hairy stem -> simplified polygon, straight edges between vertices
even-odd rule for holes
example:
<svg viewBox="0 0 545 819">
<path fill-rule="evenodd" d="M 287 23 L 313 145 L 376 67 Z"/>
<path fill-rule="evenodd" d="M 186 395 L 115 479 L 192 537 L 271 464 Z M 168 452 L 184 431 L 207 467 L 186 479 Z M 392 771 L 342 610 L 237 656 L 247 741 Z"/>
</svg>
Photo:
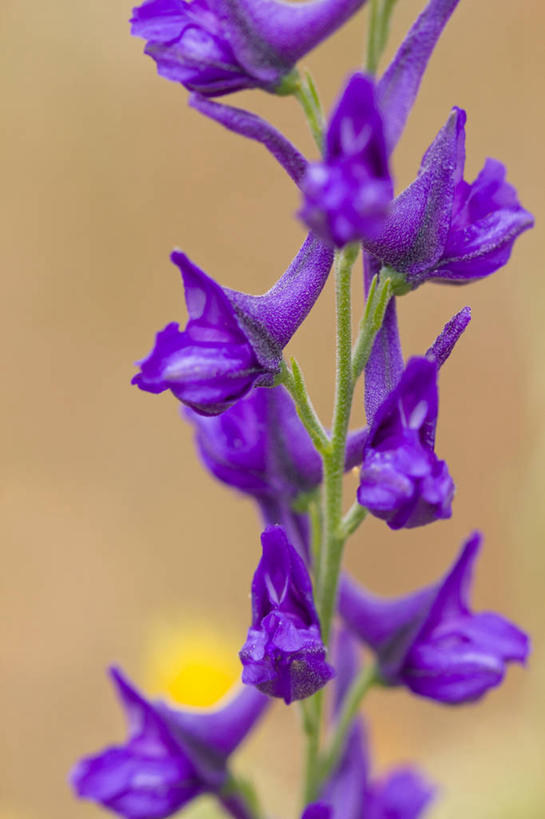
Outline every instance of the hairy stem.
<svg viewBox="0 0 545 819">
<path fill-rule="evenodd" d="M 391 17 L 397 0 L 370 0 L 366 62 L 366 70 L 371 74 L 375 74 L 381 57 L 383 53 L 387 43 L 389 33 Z"/>
<path fill-rule="evenodd" d="M 327 434 L 310 400 L 301 370 L 295 359 L 291 360 L 292 370 L 283 362 L 278 382 L 284 385 L 294 400 L 298 414 L 319 453 L 323 453 L 329 450 L 330 442 Z"/>
<path fill-rule="evenodd" d="M 355 384 L 362 373 L 368 361 L 376 336 L 382 325 L 385 313 L 393 293 L 391 280 L 387 277 L 381 277 L 379 283 L 376 275 L 372 281 L 368 294 L 363 317 L 361 322 L 357 339 L 355 343 L 352 358 L 352 377 Z"/>
<path fill-rule="evenodd" d="M 323 154 L 324 146 L 324 132 L 325 124 L 323 112 L 317 91 L 312 78 L 308 72 L 304 72 L 303 76 L 299 76 L 298 81 L 295 83 L 293 93 L 301 105 L 303 109 L 314 140 L 321 154 Z"/>
<path fill-rule="evenodd" d="M 360 503 L 356 500 L 348 512 L 347 512 L 342 521 L 342 529 L 343 537 L 347 539 L 356 531 L 367 515 L 367 509 L 359 504 Z"/>
<path fill-rule="evenodd" d="M 320 570 L 320 612 L 323 640 L 328 644 L 335 607 L 338 579 L 344 543 L 342 532 L 342 484 L 347 434 L 354 388 L 352 376 L 351 331 L 351 271 L 359 251 L 359 245 L 348 245 L 343 251 L 337 253 L 335 269 L 336 283 L 336 382 L 331 444 L 330 451 L 323 454 L 324 478 L 325 535 L 322 566 Z"/>
</svg>

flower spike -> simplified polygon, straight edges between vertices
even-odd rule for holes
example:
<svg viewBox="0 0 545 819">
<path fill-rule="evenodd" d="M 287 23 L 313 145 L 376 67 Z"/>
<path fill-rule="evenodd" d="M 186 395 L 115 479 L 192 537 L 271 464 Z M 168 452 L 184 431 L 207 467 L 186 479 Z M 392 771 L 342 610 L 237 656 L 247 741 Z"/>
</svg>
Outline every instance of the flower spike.
<svg viewBox="0 0 545 819">
<path fill-rule="evenodd" d="M 177 323 L 171 323 L 157 335 L 154 349 L 140 364 L 141 371 L 131 380 L 141 389 L 155 394 L 169 390 L 183 403 L 204 415 L 218 415 L 245 395 L 255 386 L 271 386 L 280 369 L 283 348 L 310 311 L 325 284 L 333 258 L 333 252 L 311 234 L 286 272 L 271 290 L 262 296 L 252 296 L 222 287 L 189 260 L 185 254 L 175 250 L 171 257 L 182 273 L 189 320 L 183 333 Z"/>
<path fill-rule="evenodd" d="M 144 52 L 156 61 L 159 74 L 205 96 L 218 96 L 245 89 L 260 87 L 274 93 L 299 59 L 333 33 L 364 4 L 365 0 L 308 0 L 297 5 L 281 0 L 147 0 L 133 10 L 131 33 L 148 41 Z"/>
<path fill-rule="evenodd" d="M 507 663 L 513 661 L 525 663 L 529 652 L 529 643 L 527 635 L 500 615 L 493 613 L 472 613 L 469 603 L 473 567 L 481 547 L 481 535 L 475 532 L 465 543 L 458 558 L 443 580 L 433 586 L 397 600 L 376 598 L 345 576 L 340 585 L 339 611 L 345 622 L 355 634 L 376 651 L 383 680 L 390 685 L 405 685 L 416 694 L 447 704 L 458 704 L 479 699 L 491 688 L 499 685 L 504 677 Z"/>
<path fill-rule="evenodd" d="M 244 739 L 267 707 L 268 699 L 257 691 L 244 688 L 222 708 L 208 712 L 177 710 L 163 703 L 151 703 L 136 690 L 119 669 L 112 669 L 111 673 L 118 697 L 126 714 L 129 726 L 129 734 L 125 745 L 109 748 L 95 756 L 84 758 L 76 766 L 71 775 L 72 784 L 79 797 L 93 800 L 128 819 L 161 819 L 169 817 L 202 793 L 214 793 L 222 800 L 221 789 L 228 779 L 227 759 Z"/>
<path fill-rule="evenodd" d="M 326 649 L 321 639 L 320 624 L 314 604 L 310 577 L 304 563 L 280 526 L 266 528 L 262 535 L 263 555 L 255 573 L 252 584 L 252 624 L 248 632 L 247 640 L 240 652 L 243 669 L 242 681 L 273 697 L 282 698 L 287 704 L 310 696 L 324 686 L 334 675 L 334 669 L 325 661 Z"/>
</svg>

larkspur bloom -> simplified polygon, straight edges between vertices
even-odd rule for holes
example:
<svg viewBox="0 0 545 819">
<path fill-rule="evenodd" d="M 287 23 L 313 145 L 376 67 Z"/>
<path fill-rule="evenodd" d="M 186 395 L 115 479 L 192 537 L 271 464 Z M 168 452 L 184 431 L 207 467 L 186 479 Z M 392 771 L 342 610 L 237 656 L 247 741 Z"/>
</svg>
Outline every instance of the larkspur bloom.
<svg viewBox="0 0 545 819">
<path fill-rule="evenodd" d="M 286 272 L 269 292 L 261 296 L 252 296 L 222 287 L 189 260 L 185 254 L 175 251 L 171 258 L 180 269 L 183 279 L 189 320 L 183 333 L 177 323 L 171 323 L 157 335 L 154 349 L 140 364 L 141 371 L 133 379 L 133 383 L 145 391 L 159 393 L 169 390 L 183 403 L 204 415 L 218 415 L 245 395 L 255 386 L 271 386 L 280 371 L 283 349 L 311 309 L 325 284 L 332 262 L 332 251 L 311 234 Z"/>
<path fill-rule="evenodd" d="M 378 109 L 373 79 L 357 72 L 349 80 L 330 119 L 326 134 L 324 159 L 309 166 L 302 181 L 304 201 L 299 217 L 321 238 L 340 247 L 354 241 L 361 241 L 376 236 L 382 228 L 389 210 L 393 191 L 389 168 L 381 114 Z"/>
<path fill-rule="evenodd" d="M 520 205 L 515 189 L 505 181 L 506 169 L 499 161 L 488 159 L 474 182 L 470 184 L 463 180 L 465 157 L 465 130 L 466 114 L 462 109 L 454 108 L 446 123 L 424 155 L 417 179 L 394 201 L 382 234 L 366 243 L 366 247 L 384 264 L 399 273 L 406 288 L 412 289 L 429 280 L 461 284 L 488 276 L 507 263 L 517 237 L 534 224 L 533 216 Z"/>
<path fill-rule="evenodd" d="M 244 89 L 259 87 L 273 92 L 281 89 L 282 82 L 301 58 L 334 32 L 364 4 L 365 0 L 309 0 L 298 5 L 282 0 L 148 0 L 133 11 L 132 33 L 147 40 L 145 52 L 156 61 L 159 74 L 206 96 L 222 95 Z"/>
<path fill-rule="evenodd" d="M 308 561 L 308 523 L 306 515 L 298 514 L 293 510 L 294 501 L 303 493 L 308 493 L 318 488 L 322 480 L 322 461 L 299 417 L 292 399 L 282 385 L 268 389 L 255 390 L 219 416 L 206 417 L 186 408 L 184 415 L 194 425 L 196 444 L 202 461 L 206 467 L 218 480 L 253 498 L 259 505 L 265 525 L 283 524 L 290 540 Z M 349 470 L 360 464 L 367 430 L 363 429 L 349 433 L 344 469 Z"/>
<path fill-rule="evenodd" d="M 469 601 L 473 567 L 481 546 L 481 536 L 475 532 L 465 543 L 458 558 L 443 580 L 434 585 L 399 599 L 383 599 L 370 594 L 347 577 L 343 577 L 340 587 L 339 610 L 344 621 L 354 633 L 376 652 L 381 676 L 387 685 L 404 685 L 416 694 L 447 704 L 458 704 L 479 699 L 491 688 L 500 685 L 505 675 L 507 663 L 513 661 L 525 663 L 529 652 L 529 643 L 527 635 L 500 615 L 488 612 L 472 613 Z"/>
<path fill-rule="evenodd" d="M 242 680 L 270 696 L 284 699 L 287 704 L 310 696 L 325 685 L 334 675 L 333 669 L 326 661 L 326 649 L 321 638 L 320 624 L 313 598 L 311 579 L 303 560 L 289 541 L 281 526 L 267 527 L 262 536 L 263 554 L 252 581 L 252 623 L 240 655 L 243 668 Z"/>
<path fill-rule="evenodd" d="M 233 816 L 244 817 L 248 815 L 237 797 L 222 791 L 228 780 L 227 759 L 242 742 L 267 707 L 268 699 L 254 690 L 245 688 L 219 710 L 204 712 L 175 709 L 161 702 L 150 702 L 141 695 L 118 669 L 111 669 L 116 691 L 128 721 L 129 735 L 124 745 L 111 747 L 96 755 L 82 759 L 71 773 L 71 782 L 79 797 L 92 800 L 128 819 L 162 819 L 175 813 L 195 798 L 205 793 L 214 793 Z"/>
<path fill-rule="evenodd" d="M 438 413 L 438 370 L 446 362 L 471 319 L 471 308 L 465 307 L 448 322 L 426 354 L 425 358 L 414 358 L 404 367 L 395 318 L 382 336 L 383 346 L 372 358 L 366 372 L 366 411 L 371 424 L 364 446 L 358 500 L 376 516 L 385 520 L 392 529 L 419 526 L 450 515 L 454 486 L 445 462 L 438 459 L 435 453 L 435 435 Z"/>
<path fill-rule="evenodd" d="M 303 813 L 302 819 L 417 819 L 422 816 L 434 797 L 434 789 L 413 769 L 406 767 L 397 768 L 377 780 L 370 778 L 368 738 L 363 721 L 357 717 L 349 730 L 340 760 L 321 789 L 318 802 L 308 806 Z M 344 629 L 337 636 L 335 649 L 337 676 L 335 683 L 334 718 L 336 717 L 358 669 L 359 663 L 355 651 L 354 638 Z"/>
<path fill-rule="evenodd" d="M 358 501 L 374 515 L 386 521 L 391 529 L 410 528 L 426 524 L 438 519 L 451 517 L 454 485 L 445 462 L 438 459 L 434 449 L 438 411 L 437 364 L 425 358 L 413 358 L 408 363 L 397 385 L 379 407 L 374 417 L 364 449 L 359 489 L 357 493 Z"/>
<path fill-rule="evenodd" d="M 325 786 L 318 802 L 308 806 L 303 814 L 302 819 L 418 819 L 424 815 L 434 796 L 434 790 L 416 771 L 408 767 L 397 768 L 377 781 L 369 781 L 368 777 L 367 742 L 362 723 L 356 720 L 350 731 L 340 763 Z"/>
</svg>

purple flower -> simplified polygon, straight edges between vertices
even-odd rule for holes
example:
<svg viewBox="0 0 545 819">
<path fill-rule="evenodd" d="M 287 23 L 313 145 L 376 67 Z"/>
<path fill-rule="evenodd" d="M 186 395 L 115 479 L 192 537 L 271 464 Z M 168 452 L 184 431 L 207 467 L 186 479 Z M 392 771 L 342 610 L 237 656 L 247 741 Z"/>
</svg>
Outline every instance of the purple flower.
<svg viewBox="0 0 545 819">
<path fill-rule="evenodd" d="M 284 498 L 292 500 L 300 493 L 312 490 L 320 484 L 322 474 L 321 459 L 297 414 L 293 401 L 282 385 L 265 390 L 255 390 L 219 416 L 204 417 L 189 410 L 184 415 L 195 427 L 197 444 L 201 458 L 206 467 L 218 480 L 258 499 Z"/>
<path fill-rule="evenodd" d="M 371 780 L 370 775 L 369 755 L 367 734 L 362 719 L 356 719 L 350 728 L 339 763 L 323 786 L 317 803 L 308 806 L 301 819 L 419 819 L 434 796 L 434 789 L 415 771 L 409 768 L 397 768 L 378 780 Z M 335 651 L 337 675 L 335 689 L 334 716 L 338 713 L 359 665 L 352 636 L 346 631 L 340 631 L 337 637 Z"/>
<path fill-rule="evenodd" d="M 413 358 L 408 363 L 399 383 L 383 402 L 375 414 L 364 449 L 360 483 L 357 495 L 359 503 L 376 516 L 386 521 L 391 529 L 410 528 L 426 524 L 438 519 L 450 517 L 454 486 L 445 462 L 437 458 L 434 447 L 438 410 L 437 365 L 425 358 Z"/>
<path fill-rule="evenodd" d="M 302 819 L 417 819 L 423 815 L 433 798 L 435 791 L 418 773 L 408 767 L 395 769 L 378 781 L 368 781 L 367 742 L 362 722 L 355 722 L 349 734 L 343 755 L 337 768 L 323 789 L 319 802 L 307 807 Z"/>
<path fill-rule="evenodd" d="M 507 662 L 514 661 L 524 663 L 529 653 L 528 636 L 500 615 L 488 612 L 476 614 L 470 610 L 469 597 L 473 567 L 481 545 L 481 536 L 475 532 L 465 543 L 458 558 L 444 579 L 433 586 L 394 601 L 373 596 L 344 576 L 340 586 L 339 610 L 346 624 L 376 652 L 382 677 L 387 685 L 405 685 L 416 694 L 447 704 L 458 704 L 479 699 L 487 690 L 500 684 L 504 678 Z"/>
<path fill-rule="evenodd" d="M 325 685 L 335 674 L 325 660 L 326 650 L 321 638 L 319 619 L 314 604 L 310 576 L 302 559 L 288 540 L 282 526 L 267 527 L 262 536 L 263 555 L 259 563 L 252 582 L 252 624 L 240 655 L 244 667 L 242 681 L 273 697 L 282 698 L 287 704 L 310 696 Z"/>
<path fill-rule="evenodd" d="M 148 0 L 133 11 L 132 33 L 147 40 L 145 52 L 156 61 L 159 74 L 207 96 L 214 96 L 254 87 L 275 91 L 300 58 L 329 36 L 363 5 L 365 0 L 310 0 L 297 6 L 284 0 Z"/>
<path fill-rule="evenodd" d="M 189 260 L 185 254 L 175 251 L 171 257 L 182 273 L 189 319 L 185 331 L 180 331 L 177 323 L 171 323 L 157 335 L 154 349 L 140 364 L 141 371 L 133 379 L 133 383 L 145 391 L 157 393 L 169 390 L 182 402 L 203 415 L 215 415 L 222 412 L 245 395 L 255 386 L 271 386 L 280 369 L 283 348 L 312 308 L 326 281 L 332 263 L 332 252 L 311 234 L 286 272 L 269 292 L 262 296 L 251 296 L 222 287 Z"/>
<path fill-rule="evenodd" d="M 220 481 L 253 498 L 258 503 L 265 525 L 281 524 L 300 555 L 309 563 L 309 536 L 307 516 L 294 511 L 294 503 L 300 494 L 314 491 L 322 482 L 322 461 L 299 417 L 293 401 L 282 385 L 268 389 L 255 390 L 220 415 L 207 418 L 187 408 L 183 415 L 194 425 L 196 444 L 202 461 L 207 469 Z M 367 430 L 363 429 L 349 433 L 344 469 L 349 470 L 360 464 Z"/>
<path fill-rule="evenodd" d="M 395 200 L 381 236 L 368 240 L 366 247 L 386 265 L 400 273 L 407 288 L 412 289 L 428 280 L 455 283 L 464 283 L 487 276 L 507 263 L 516 237 L 534 224 L 533 216 L 520 205 L 515 189 L 505 181 L 506 170 L 500 162 L 488 159 L 476 180 L 470 184 L 464 181 L 466 113 L 455 107 L 449 118 L 425 154 L 416 180 Z"/>
<path fill-rule="evenodd" d="M 282 385 L 265 390 L 255 390 L 219 416 L 206 417 L 187 409 L 184 416 L 195 426 L 197 446 L 204 465 L 220 481 L 260 500 L 281 498 L 292 501 L 301 493 L 315 490 L 322 482 L 322 466 L 321 459 L 297 413 L 294 402 Z M 345 469 L 349 470 L 360 463 L 367 430 L 361 429 L 348 434 Z"/>
<path fill-rule="evenodd" d="M 256 691 L 245 688 L 220 710 L 205 712 L 176 710 L 163 703 L 151 703 L 136 690 L 118 669 L 112 669 L 111 675 L 129 724 L 129 734 L 125 745 L 111 747 L 96 755 L 82 759 L 72 771 L 71 782 L 79 797 L 92 800 L 128 819 L 160 819 L 171 815 L 202 793 L 215 793 L 222 800 L 221 788 L 227 782 L 227 759 L 242 741 L 266 708 L 268 700 Z"/>
<path fill-rule="evenodd" d="M 435 790 L 413 770 L 407 767 L 396 769 L 386 776 L 370 785 L 367 791 L 366 797 L 368 805 L 366 815 L 361 819 L 416 819 L 422 815 L 434 797 Z"/>
<path fill-rule="evenodd" d="M 389 170 L 382 119 L 377 107 L 373 80 L 357 72 L 350 79 L 331 117 L 326 136 L 324 161 L 309 165 L 302 183 L 304 203 L 299 216 L 320 237 L 340 247 L 350 242 L 363 240 L 377 235 L 385 221 L 392 198 L 392 183 Z"/>
</svg>

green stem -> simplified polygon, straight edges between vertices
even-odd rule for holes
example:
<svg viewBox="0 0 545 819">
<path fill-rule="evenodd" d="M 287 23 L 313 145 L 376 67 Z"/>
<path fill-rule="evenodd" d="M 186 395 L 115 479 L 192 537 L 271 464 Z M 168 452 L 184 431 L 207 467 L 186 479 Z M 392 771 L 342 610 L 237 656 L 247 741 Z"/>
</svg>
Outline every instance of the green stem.
<svg viewBox="0 0 545 819">
<path fill-rule="evenodd" d="M 292 371 L 283 361 L 281 371 L 277 383 L 284 385 L 294 400 L 298 413 L 318 452 L 323 453 L 329 450 L 330 442 L 326 432 L 310 400 L 301 370 L 295 359 L 291 359 Z"/>
<path fill-rule="evenodd" d="M 334 770 L 339 761 L 344 748 L 347 734 L 358 712 L 363 699 L 371 687 L 379 681 L 376 667 L 369 665 L 364 667 L 356 678 L 345 697 L 341 711 L 335 727 L 331 742 L 320 769 L 319 781 L 324 782 Z"/>
<path fill-rule="evenodd" d="M 397 0 L 371 0 L 370 5 L 367 48 L 366 69 L 370 74 L 375 74 L 381 57 L 383 53 L 387 43 L 389 33 L 391 17 Z"/>
<path fill-rule="evenodd" d="M 383 0 L 383 5 L 381 15 L 379 31 L 379 60 L 385 48 L 388 40 L 391 17 L 396 4 L 398 0 Z"/>
<path fill-rule="evenodd" d="M 376 336 L 382 325 L 385 313 L 392 295 L 392 284 L 390 278 L 381 276 L 380 280 L 375 276 L 372 281 L 368 294 L 363 317 L 361 321 L 358 335 L 352 355 L 352 377 L 355 384 L 363 371 L 368 361 Z"/>
<path fill-rule="evenodd" d="M 342 521 L 342 529 L 343 537 L 347 539 L 356 531 L 367 515 L 367 509 L 359 504 L 360 503 L 356 500 L 348 512 L 347 512 Z"/>
<path fill-rule="evenodd" d="M 319 691 L 312 697 L 307 700 L 303 701 L 303 706 L 306 710 L 304 721 L 305 730 L 307 739 L 306 747 L 305 768 L 305 777 L 302 808 L 313 801 L 316 795 L 318 784 L 319 756 L 320 734 L 322 710 L 322 691 Z"/>
<path fill-rule="evenodd" d="M 305 72 L 303 76 L 299 76 L 298 81 L 295 83 L 293 93 L 301 105 L 303 109 L 314 140 L 321 154 L 323 154 L 325 121 L 319 97 L 313 80 L 309 73 Z"/>
<path fill-rule="evenodd" d="M 313 560 L 314 574 L 314 585 L 316 589 L 320 586 L 320 568 L 322 560 L 323 540 L 323 518 L 321 493 L 316 492 L 314 497 L 310 503 L 308 509 L 311 531 L 311 547 Z"/>
<path fill-rule="evenodd" d="M 368 33 L 367 40 L 366 67 L 367 72 L 371 74 L 375 74 L 378 65 L 379 57 L 377 50 L 377 33 L 379 29 L 380 7 L 380 0 L 370 0 L 369 7 Z"/>
<path fill-rule="evenodd" d="M 238 777 L 230 773 L 227 780 L 218 795 L 219 800 L 224 808 L 229 814 L 237 819 L 264 819 L 264 813 L 261 806 L 255 789 L 253 785 L 249 780 Z"/>
<path fill-rule="evenodd" d="M 359 251 L 359 245 L 348 245 L 343 251 L 337 254 L 335 270 L 336 282 L 336 315 L 337 331 L 336 360 L 336 386 L 330 451 L 323 454 L 324 479 L 325 533 L 323 559 L 320 571 L 320 612 L 323 641 L 328 644 L 335 607 L 338 579 L 344 544 L 342 529 L 342 484 L 347 434 L 354 387 L 352 376 L 351 343 L 351 271 Z"/>
</svg>

